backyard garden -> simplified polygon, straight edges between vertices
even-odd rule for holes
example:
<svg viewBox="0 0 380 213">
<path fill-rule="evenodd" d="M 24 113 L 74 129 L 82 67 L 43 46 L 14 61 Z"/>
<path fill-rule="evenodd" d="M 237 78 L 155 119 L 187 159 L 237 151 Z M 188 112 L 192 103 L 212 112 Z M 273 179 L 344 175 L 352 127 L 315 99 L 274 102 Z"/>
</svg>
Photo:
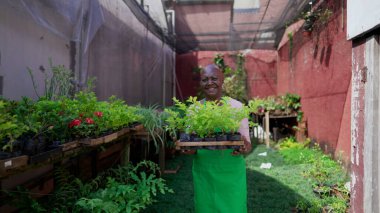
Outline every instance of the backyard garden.
<svg viewBox="0 0 380 213">
<path fill-rule="evenodd" d="M 376 212 L 380 211 L 379 172 L 379 96 L 380 13 L 376 10 L 380 5 L 376 0 L 370 0 L 365 4 L 349 0 L 128 0 L 6 0 L 0 2 L 0 212 L 93 212 L 168 213 L 197 212 L 266 213 L 289 212 L 321 213 Z"/>
<path fill-rule="evenodd" d="M 1 177 L 5 178 L 31 168 L 53 163 L 55 165 L 52 174 L 55 185 L 54 190 L 43 197 L 24 186 L 18 186 L 14 189 L 2 191 L 3 195 L 2 203 L 16 207 L 23 212 L 190 212 L 194 211 L 193 201 L 192 156 L 184 154 L 183 150 L 201 148 L 221 143 L 235 149 L 240 144 L 232 144 L 241 140 L 238 130 L 241 119 L 269 113 L 275 115 L 295 115 L 298 121 L 302 121 L 301 97 L 295 94 L 262 98 L 254 98 L 241 108 L 232 108 L 228 103 L 230 97 L 223 97 L 220 102 L 210 101 L 202 103 L 194 96 L 183 102 L 173 97 L 174 105 L 167 108 L 132 106 L 115 97 L 111 97 L 106 101 L 99 101 L 93 91 L 95 79 L 90 80 L 86 88 L 71 95 L 73 90 L 69 71 L 63 67 L 51 65 L 51 75 L 45 79 L 45 90 L 36 102 L 26 97 L 19 101 L 12 101 L 4 98 L 0 101 L 1 119 Z M 348 212 L 350 193 L 347 184 L 349 180 L 347 173 L 340 162 L 323 153 L 317 144 L 309 139 L 302 141 L 297 141 L 294 134 L 271 143 L 269 148 L 262 143 L 264 139 L 252 134 L 253 151 L 245 156 L 248 184 L 248 212 Z M 146 160 L 135 163 L 129 162 L 129 154 L 125 150 L 125 145 L 130 143 L 132 137 L 143 132 L 151 137 L 152 151 L 158 153 L 164 146 L 168 151 L 166 165 L 162 168 L 152 161 Z M 112 148 L 120 149 L 110 167 L 92 174 L 85 179 L 85 171 L 73 172 L 63 161 L 96 152 L 98 157 Z M 258 124 L 249 119 L 252 130 L 260 128 Z M 192 144 L 189 148 L 183 146 L 186 142 Z M 301 131 L 294 125 L 293 132 Z M 29 71 L 33 81 L 33 71 Z"/>
</svg>

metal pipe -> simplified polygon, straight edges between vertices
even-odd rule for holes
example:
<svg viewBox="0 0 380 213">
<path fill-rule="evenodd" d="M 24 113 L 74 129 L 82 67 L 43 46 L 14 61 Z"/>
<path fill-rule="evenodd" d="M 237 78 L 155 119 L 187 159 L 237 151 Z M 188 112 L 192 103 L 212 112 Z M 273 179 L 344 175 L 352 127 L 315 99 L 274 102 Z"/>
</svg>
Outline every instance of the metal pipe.
<svg viewBox="0 0 380 213">
<path fill-rule="evenodd" d="M 172 74 L 173 79 L 172 84 L 173 82 L 173 97 L 176 97 L 176 64 L 176 53 L 174 49 L 172 58 L 173 62 L 172 64 L 173 68 L 173 76 Z M 175 11 L 173 10 L 166 10 L 166 13 L 169 14 L 170 14 L 171 18 L 172 32 L 171 32 L 173 36 L 171 37 L 174 39 L 175 39 Z M 176 42 L 174 41 L 174 48 Z"/>
<path fill-rule="evenodd" d="M 163 99 L 162 106 L 165 107 L 166 105 L 166 56 L 165 52 L 164 48 L 162 48 L 163 54 L 162 52 L 163 58 Z M 165 47 L 165 45 L 163 46 Z"/>
</svg>

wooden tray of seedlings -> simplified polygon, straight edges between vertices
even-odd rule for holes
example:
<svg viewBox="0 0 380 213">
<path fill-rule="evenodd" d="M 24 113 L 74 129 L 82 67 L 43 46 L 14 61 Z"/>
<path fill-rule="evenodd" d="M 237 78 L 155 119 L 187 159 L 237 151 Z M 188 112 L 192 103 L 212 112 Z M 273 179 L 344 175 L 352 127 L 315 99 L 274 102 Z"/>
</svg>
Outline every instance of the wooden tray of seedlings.
<svg viewBox="0 0 380 213">
<path fill-rule="evenodd" d="M 219 146 L 228 146 L 225 148 L 228 148 L 230 146 L 242 146 L 244 145 L 244 141 L 202 141 L 196 142 L 192 141 L 188 142 L 184 142 L 179 140 L 177 142 L 176 140 L 176 145 L 177 149 L 196 148 L 206 148 L 211 146 L 215 147 L 214 146 L 218 147 Z"/>
</svg>

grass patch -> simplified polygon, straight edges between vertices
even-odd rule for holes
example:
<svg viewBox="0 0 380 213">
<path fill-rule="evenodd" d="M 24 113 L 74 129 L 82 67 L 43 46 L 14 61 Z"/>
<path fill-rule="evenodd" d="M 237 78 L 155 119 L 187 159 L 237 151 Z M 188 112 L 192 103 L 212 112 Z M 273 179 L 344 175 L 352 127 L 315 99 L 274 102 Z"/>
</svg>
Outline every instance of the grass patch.
<svg viewBox="0 0 380 213">
<path fill-rule="evenodd" d="M 302 147 L 292 147 L 279 150 L 275 149 L 267 149 L 263 144 L 254 144 L 252 153 L 246 156 L 248 204 L 248 212 L 272 213 L 273 212 L 293 212 L 297 210 L 296 207 L 302 212 L 320 212 L 323 207 L 325 210 L 334 209 L 334 212 L 344 212 L 347 207 L 347 200 L 338 198 L 335 196 L 327 196 L 320 198 L 317 194 L 313 192 L 313 188 L 319 183 L 334 185 L 340 190 L 348 178 L 344 170 L 334 161 L 317 149 L 310 149 Z M 181 155 L 168 162 L 167 167 L 176 167 L 179 163 L 181 167 L 177 174 L 167 174 L 163 176 L 167 181 L 167 185 L 174 190 L 174 194 L 167 194 L 158 196 L 157 202 L 144 211 L 149 213 L 158 212 L 194 212 L 193 187 L 191 168 L 192 164 L 192 156 Z M 260 169 L 261 163 L 271 163 L 273 168 L 267 169 Z M 267 152 L 267 156 L 260 156 L 257 154 Z"/>
</svg>

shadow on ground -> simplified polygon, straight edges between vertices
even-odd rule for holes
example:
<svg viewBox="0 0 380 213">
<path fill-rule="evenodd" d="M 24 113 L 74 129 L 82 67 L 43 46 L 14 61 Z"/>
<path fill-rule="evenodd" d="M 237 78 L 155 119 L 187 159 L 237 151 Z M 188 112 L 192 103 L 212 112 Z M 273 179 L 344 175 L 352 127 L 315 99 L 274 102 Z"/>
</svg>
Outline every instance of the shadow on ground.
<svg viewBox="0 0 380 213">
<path fill-rule="evenodd" d="M 251 160 L 257 158 L 257 152 L 262 151 L 262 146 L 258 150 L 254 150 L 251 156 L 247 156 L 247 178 L 248 188 L 247 190 L 248 196 L 247 200 L 248 204 L 248 212 L 265 213 L 292 212 L 298 201 L 305 200 L 304 198 L 274 178 L 257 171 L 258 167 L 258 160 Z M 178 165 L 182 166 L 176 174 L 167 174 L 162 177 L 166 180 L 169 187 L 173 189 L 176 193 L 157 196 L 157 200 L 158 201 L 142 212 L 151 213 L 171 213 L 194 212 L 193 189 L 192 175 L 191 171 L 192 161 L 192 156 L 181 155 L 169 161 L 167 167 L 175 168 Z M 276 159 L 277 163 L 280 159 Z"/>
</svg>

